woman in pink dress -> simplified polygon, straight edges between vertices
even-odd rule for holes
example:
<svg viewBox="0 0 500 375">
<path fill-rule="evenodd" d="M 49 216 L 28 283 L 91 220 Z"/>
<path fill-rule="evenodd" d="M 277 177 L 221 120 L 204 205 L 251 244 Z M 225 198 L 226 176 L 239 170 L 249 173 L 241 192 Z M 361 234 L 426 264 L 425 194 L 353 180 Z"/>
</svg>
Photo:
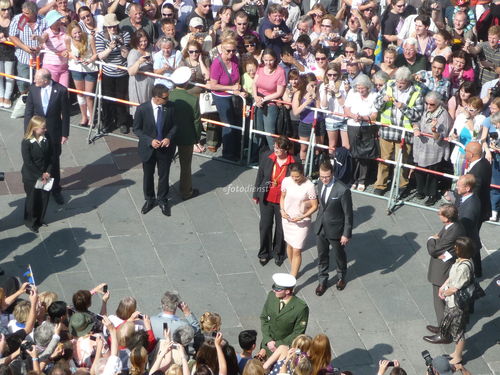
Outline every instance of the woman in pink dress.
<svg viewBox="0 0 500 375">
<path fill-rule="evenodd" d="M 287 256 L 291 263 L 291 270 L 290 274 L 297 277 L 301 264 L 301 252 L 311 224 L 311 215 L 317 210 L 318 206 L 314 184 L 308 178 L 304 176 L 303 164 L 292 164 L 290 167 L 290 176 L 283 179 L 282 186 L 282 193 L 280 203 L 284 237 L 287 244 Z"/>
</svg>

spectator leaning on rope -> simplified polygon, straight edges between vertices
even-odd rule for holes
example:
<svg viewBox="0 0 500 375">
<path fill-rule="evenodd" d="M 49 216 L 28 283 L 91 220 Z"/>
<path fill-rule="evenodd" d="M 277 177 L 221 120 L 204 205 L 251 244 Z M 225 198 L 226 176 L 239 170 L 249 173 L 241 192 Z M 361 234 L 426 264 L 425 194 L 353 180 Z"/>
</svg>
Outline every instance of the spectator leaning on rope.
<svg viewBox="0 0 500 375">
<path fill-rule="evenodd" d="M 396 71 L 394 80 L 389 80 L 384 87 L 379 93 L 375 102 L 375 108 L 379 111 L 380 121 L 383 124 L 399 126 L 412 131 L 412 123 L 419 122 L 424 110 L 424 103 L 420 87 L 411 81 L 412 77 L 410 70 L 406 67 L 401 67 Z M 380 138 L 379 140 L 382 159 L 389 159 L 394 155 L 402 136 L 402 131 L 388 127 L 381 127 L 379 134 Z M 383 163 L 379 163 L 377 179 L 374 193 L 381 196 L 387 188 L 387 182 L 389 174 L 389 166 Z M 399 198 L 404 198 L 408 196 L 410 192 L 408 188 L 408 170 L 404 169 L 400 176 L 399 186 L 402 190 Z M 405 132 L 405 143 L 403 146 L 403 162 L 407 161 L 412 148 L 413 137 L 413 133 Z"/>
</svg>

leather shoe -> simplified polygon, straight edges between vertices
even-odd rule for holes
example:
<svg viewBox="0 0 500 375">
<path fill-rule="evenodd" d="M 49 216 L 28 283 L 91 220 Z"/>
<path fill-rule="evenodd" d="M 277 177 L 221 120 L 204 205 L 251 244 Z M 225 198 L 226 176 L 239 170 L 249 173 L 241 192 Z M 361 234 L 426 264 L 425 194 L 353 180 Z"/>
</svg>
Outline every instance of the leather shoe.
<svg viewBox="0 0 500 375">
<path fill-rule="evenodd" d="M 59 205 L 63 205 L 64 203 L 64 199 L 61 193 L 62 192 L 53 192 L 53 195 L 52 193 L 55 202 Z"/>
<path fill-rule="evenodd" d="M 411 193 L 411 188 L 407 187 L 405 187 L 400 193 L 398 199 L 404 199 L 408 197 Z"/>
<path fill-rule="evenodd" d="M 427 196 L 426 195 L 422 193 L 418 193 L 414 196 L 418 199 L 423 199 Z"/>
<path fill-rule="evenodd" d="M 319 284 L 316 289 L 315 292 L 316 295 L 318 296 L 322 296 L 325 292 L 327 288 L 326 289 L 326 285 L 322 284 Z"/>
<path fill-rule="evenodd" d="M 286 258 L 280 257 L 275 257 L 275 263 L 278 267 L 282 265 L 285 259 Z"/>
<path fill-rule="evenodd" d="M 432 207 L 430 206 L 434 206 L 434 205 L 438 200 L 438 198 L 433 196 L 431 196 L 424 202 L 425 206 Z"/>
<path fill-rule="evenodd" d="M 337 281 L 336 286 L 337 290 L 341 291 L 345 288 L 347 283 L 346 283 L 345 279 L 342 279 L 342 278 Z"/>
<path fill-rule="evenodd" d="M 259 262 L 261 266 L 265 266 L 270 260 L 270 258 L 264 257 L 260 258 L 259 257 Z"/>
<path fill-rule="evenodd" d="M 434 334 L 438 334 L 440 330 L 439 327 L 430 325 L 428 325 L 427 324 L 426 329 L 429 331 Z"/>
<path fill-rule="evenodd" d="M 189 197 L 183 198 L 182 197 L 183 201 L 185 201 L 191 199 L 199 195 L 199 190 L 195 188 L 193 190 L 192 188 L 192 193 Z"/>
<path fill-rule="evenodd" d="M 373 192 L 375 195 L 382 196 L 385 194 L 385 190 L 383 189 L 379 189 L 377 188 L 373 190 Z"/>
<path fill-rule="evenodd" d="M 146 214 L 154 208 L 155 204 L 153 201 L 146 201 L 141 210 L 142 215 L 143 214 Z"/>
<path fill-rule="evenodd" d="M 439 334 L 435 334 L 437 335 L 429 336 L 424 336 L 423 339 L 428 342 L 430 343 L 437 344 L 449 344 L 453 342 L 450 338 L 443 337 Z"/>
<path fill-rule="evenodd" d="M 163 214 L 163 215 L 167 216 L 171 216 L 171 210 L 169 205 L 167 204 L 169 203 L 160 203 L 159 206 Z"/>
</svg>

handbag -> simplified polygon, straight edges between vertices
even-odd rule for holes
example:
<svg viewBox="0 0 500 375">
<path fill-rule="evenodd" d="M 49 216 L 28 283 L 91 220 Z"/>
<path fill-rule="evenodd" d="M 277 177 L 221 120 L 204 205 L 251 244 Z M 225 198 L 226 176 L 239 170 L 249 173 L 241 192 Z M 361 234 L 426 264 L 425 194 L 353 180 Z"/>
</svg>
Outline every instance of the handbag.
<svg viewBox="0 0 500 375">
<path fill-rule="evenodd" d="M 213 97 L 211 92 L 205 92 L 200 94 L 199 98 L 199 102 L 200 114 L 212 113 L 216 113 L 217 111 Z"/>
<path fill-rule="evenodd" d="M 468 285 L 464 286 L 455 293 L 455 304 L 460 310 L 464 310 L 468 307 L 472 313 L 474 309 L 474 303 L 476 300 L 485 296 L 485 292 L 479 284 L 475 279 L 473 270 L 469 263 L 470 262 L 464 262 L 471 272 L 472 278 Z"/>
<path fill-rule="evenodd" d="M 13 119 L 25 117 L 24 116 L 26 105 L 26 103 L 28 95 L 26 94 L 22 94 L 17 100 L 14 106 L 11 114 L 11 118 Z"/>
<path fill-rule="evenodd" d="M 380 157 L 379 143 L 376 138 L 378 133 L 378 126 L 369 125 L 371 126 L 361 126 L 357 129 L 358 131 L 355 139 L 351 147 L 351 151 L 352 157 L 356 158 L 367 159 L 374 159 Z"/>
</svg>

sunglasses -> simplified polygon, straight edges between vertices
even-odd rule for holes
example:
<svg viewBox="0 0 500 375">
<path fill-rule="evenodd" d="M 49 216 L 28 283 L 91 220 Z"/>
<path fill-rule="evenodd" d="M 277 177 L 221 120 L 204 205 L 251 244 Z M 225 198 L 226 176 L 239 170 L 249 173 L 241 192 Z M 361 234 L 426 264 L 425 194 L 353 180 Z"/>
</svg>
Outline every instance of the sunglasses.
<svg viewBox="0 0 500 375">
<path fill-rule="evenodd" d="M 118 25 L 114 25 L 112 26 L 106 26 L 106 28 L 118 28 Z"/>
<path fill-rule="evenodd" d="M 226 51 L 225 49 L 226 53 L 236 53 L 236 49 L 226 49 Z"/>
<path fill-rule="evenodd" d="M 162 13 L 162 16 L 167 18 L 172 17 L 173 17 L 174 14 L 172 13 Z"/>
<path fill-rule="evenodd" d="M 200 53 L 200 50 L 188 50 L 188 53 L 191 54 Z"/>
<path fill-rule="evenodd" d="M 345 50 L 345 53 L 355 53 L 355 51 L 353 50 Z"/>
<path fill-rule="evenodd" d="M 248 23 L 235 23 L 239 26 L 244 26 L 248 25 Z"/>
<path fill-rule="evenodd" d="M 87 15 L 82 16 L 79 18 L 83 19 L 92 18 L 92 15 L 91 14 L 87 14 Z"/>
<path fill-rule="evenodd" d="M 252 43 L 250 44 L 246 44 L 243 46 L 247 48 L 252 47 L 256 47 L 256 43 Z"/>
<path fill-rule="evenodd" d="M 436 106 L 436 103 L 432 103 L 426 102 L 426 105 L 431 106 Z"/>
<path fill-rule="evenodd" d="M 337 73 L 328 73 L 327 76 L 330 77 L 337 77 L 340 75 Z"/>
<path fill-rule="evenodd" d="M 315 60 L 318 61 L 323 61 L 328 59 L 325 57 L 316 57 Z"/>
<path fill-rule="evenodd" d="M 332 25 L 328 24 L 321 24 L 321 27 L 332 27 Z"/>
<path fill-rule="evenodd" d="M 274 284 L 272 287 L 272 290 L 276 292 L 283 291 L 285 288 L 280 287 Z"/>
<path fill-rule="evenodd" d="M 9 8 L 1 8 L 1 11 L 8 11 L 11 9 Z"/>
<path fill-rule="evenodd" d="M 210 4 L 206 4 L 208 5 L 202 5 L 203 8 L 209 8 L 213 6 Z"/>
</svg>

